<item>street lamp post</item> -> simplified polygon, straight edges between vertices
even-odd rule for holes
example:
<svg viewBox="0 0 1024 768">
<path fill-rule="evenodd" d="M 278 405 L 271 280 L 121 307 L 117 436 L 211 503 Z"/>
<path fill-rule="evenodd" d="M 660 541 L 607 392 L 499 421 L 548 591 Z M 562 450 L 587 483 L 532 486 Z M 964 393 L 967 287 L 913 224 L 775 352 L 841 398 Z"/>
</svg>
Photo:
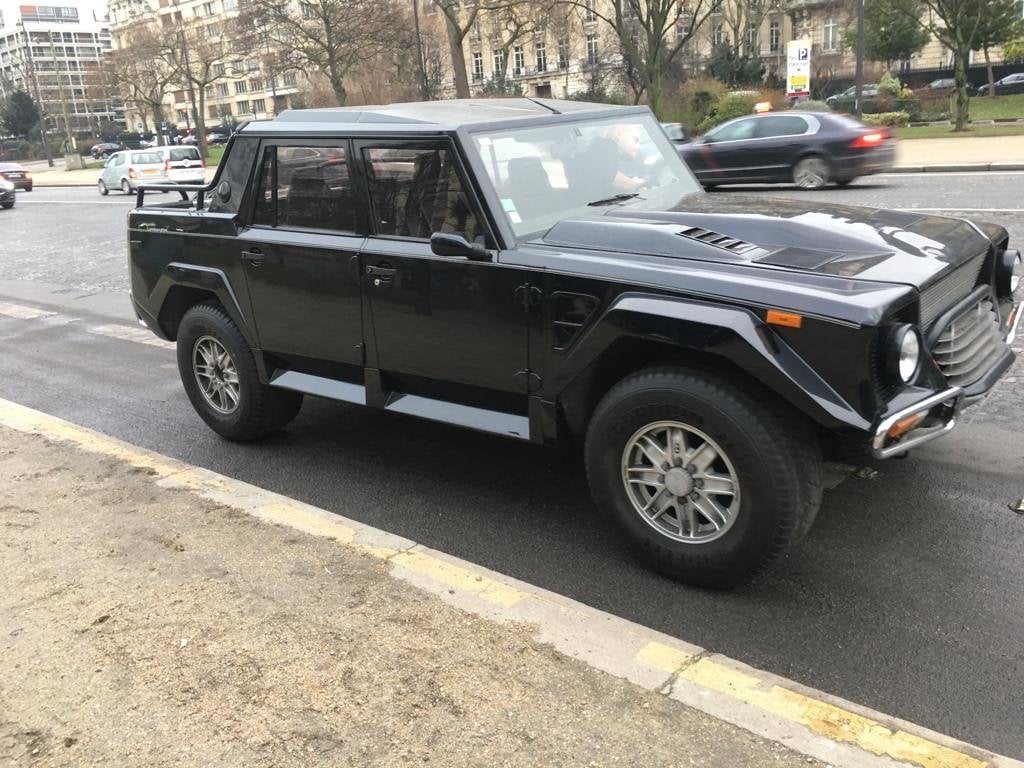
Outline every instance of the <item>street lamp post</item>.
<svg viewBox="0 0 1024 768">
<path fill-rule="evenodd" d="M 865 39 L 864 20 L 865 0 L 858 0 L 857 27 L 856 65 L 855 76 L 855 95 L 854 112 L 857 119 L 862 117 L 863 64 Z"/>
</svg>

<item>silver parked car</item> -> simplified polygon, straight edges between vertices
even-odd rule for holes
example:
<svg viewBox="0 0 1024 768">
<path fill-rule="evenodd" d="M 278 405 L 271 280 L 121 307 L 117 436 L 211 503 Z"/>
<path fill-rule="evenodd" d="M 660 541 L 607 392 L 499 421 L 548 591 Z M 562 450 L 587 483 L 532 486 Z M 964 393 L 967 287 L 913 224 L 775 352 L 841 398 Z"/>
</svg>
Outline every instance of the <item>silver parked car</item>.
<svg viewBox="0 0 1024 768">
<path fill-rule="evenodd" d="M 168 176 L 163 155 L 155 150 L 128 150 L 114 153 L 107 161 L 98 181 L 98 189 L 101 195 L 107 195 L 111 189 L 119 189 L 125 194 L 132 194 L 140 183 L 169 185 L 173 183 Z"/>
<path fill-rule="evenodd" d="M 205 165 L 196 146 L 165 146 L 151 148 L 151 151 L 160 153 L 164 163 L 165 173 L 170 182 L 184 184 L 205 184 Z"/>
</svg>

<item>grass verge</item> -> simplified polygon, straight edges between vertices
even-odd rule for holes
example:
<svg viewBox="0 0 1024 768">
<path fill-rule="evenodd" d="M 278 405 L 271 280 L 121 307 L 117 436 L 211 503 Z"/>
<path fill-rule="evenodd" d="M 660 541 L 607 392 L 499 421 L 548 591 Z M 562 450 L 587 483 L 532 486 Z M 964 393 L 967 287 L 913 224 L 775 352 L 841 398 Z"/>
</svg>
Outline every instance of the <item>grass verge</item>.
<svg viewBox="0 0 1024 768">
<path fill-rule="evenodd" d="M 1015 94 L 999 96 L 994 98 L 974 96 L 970 99 L 969 112 L 972 120 L 1011 118 L 1024 118 L 1024 94 Z"/>
<path fill-rule="evenodd" d="M 960 133 L 954 132 L 951 125 L 935 125 L 899 128 L 895 129 L 895 135 L 902 140 L 948 138 L 1015 136 L 1024 134 L 1024 125 L 1013 124 L 1005 125 L 974 125 L 968 130 Z"/>
<path fill-rule="evenodd" d="M 222 145 L 207 147 L 207 153 L 206 164 L 209 166 L 215 166 L 219 165 L 225 149 L 226 148 Z"/>
</svg>

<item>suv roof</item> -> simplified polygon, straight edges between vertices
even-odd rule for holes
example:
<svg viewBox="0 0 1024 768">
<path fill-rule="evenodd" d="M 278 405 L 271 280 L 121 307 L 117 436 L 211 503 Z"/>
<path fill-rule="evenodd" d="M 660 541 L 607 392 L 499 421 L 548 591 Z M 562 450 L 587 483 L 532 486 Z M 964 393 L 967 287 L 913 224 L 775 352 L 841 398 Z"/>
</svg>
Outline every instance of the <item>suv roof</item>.
<svg viewBox="0 0 1024 768">
<path fill-rule="evenodd" d="M 373 127 L 376 131 L 415 132 L 432 132 L 454 130 L 460 127 L 566 114 L 603 113 L 618 113 L 639 108 L 565 100 L 521 98 L 500 98 L 496 99 L 463 99 L 370 106 L 328 108 L 284 111 L 273 121 L 250 121 L 239 130 L 243 133 L 286 132 L 301 130 L 331 129 L 338 130 L 342 126 Z"/>
</svg>

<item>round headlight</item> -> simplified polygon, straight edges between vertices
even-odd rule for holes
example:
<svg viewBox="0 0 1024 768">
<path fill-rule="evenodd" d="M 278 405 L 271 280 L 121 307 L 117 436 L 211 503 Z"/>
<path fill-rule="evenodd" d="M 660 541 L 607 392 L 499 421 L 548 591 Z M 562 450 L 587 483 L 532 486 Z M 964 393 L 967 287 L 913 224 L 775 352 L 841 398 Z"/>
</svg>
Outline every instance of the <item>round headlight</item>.
<svg viewBox="0 0 1024 768">
<path fill-rule="evenodd" d="M 888 369 L 891 376 L 903 384 L 908 384 L 915 378 L 920 366 L 922 345 L 919 334 L 912 325 L 900 325 L 895 328 L 890 337 L 888 348 Z"/>
<path fill-rule="evenodd" d="M 1020 251 L 1008 249 L 1003 251 L 998 255 L 995 272 L 995 285 L 998 298 L 1006 298 L 1012 296 L 1018 286 L 1020 280 L 1021 260 Z"/>
</svg>

